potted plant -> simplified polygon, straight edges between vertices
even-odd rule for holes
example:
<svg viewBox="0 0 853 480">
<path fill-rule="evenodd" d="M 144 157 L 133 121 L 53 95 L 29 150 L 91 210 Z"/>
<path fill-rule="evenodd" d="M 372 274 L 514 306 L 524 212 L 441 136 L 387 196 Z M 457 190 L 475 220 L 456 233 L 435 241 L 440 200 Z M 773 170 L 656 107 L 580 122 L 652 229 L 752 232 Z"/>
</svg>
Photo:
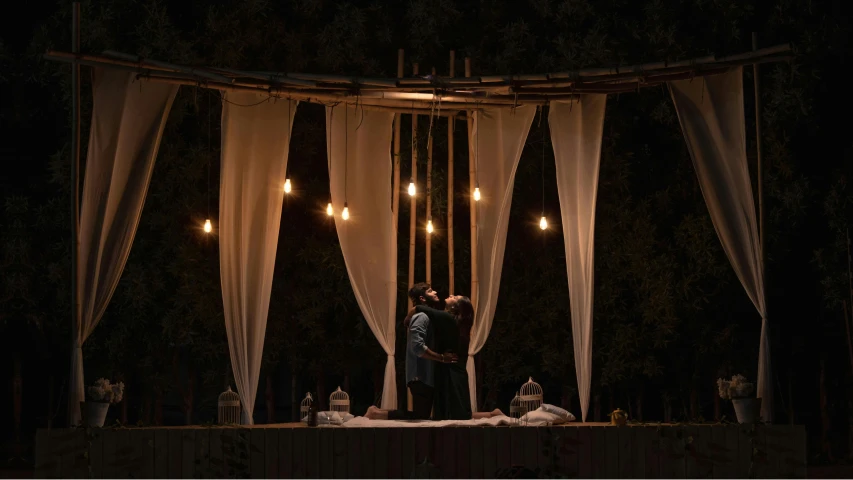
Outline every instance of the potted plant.
<svg viewBox="0 0 853 480">
<path fill-rule="evenodd" d="M 744 424 L 754 423 L 760 414 L 761 399 L 754 396 L 755 388 L 754 384 L 750 382 L 742 375 L 734 375 L 731 380 L 718 379 L 717 382 L 720 398 L 731 400 L 734 406 L 737 419 L 739 423 Z"/>
<path fill-rule="evenodd" d="M 106 379 L 100 378 L 91 386 L 87 387 L 88 400 L 83 404 L 85 415 L 84 420 L 87 426 L 94 427 L 103 427 L 108 409 L 110 405 L 118 403 L 122 400 L 124 387 L 123 382 L 113 383 Z"/>
</svg>

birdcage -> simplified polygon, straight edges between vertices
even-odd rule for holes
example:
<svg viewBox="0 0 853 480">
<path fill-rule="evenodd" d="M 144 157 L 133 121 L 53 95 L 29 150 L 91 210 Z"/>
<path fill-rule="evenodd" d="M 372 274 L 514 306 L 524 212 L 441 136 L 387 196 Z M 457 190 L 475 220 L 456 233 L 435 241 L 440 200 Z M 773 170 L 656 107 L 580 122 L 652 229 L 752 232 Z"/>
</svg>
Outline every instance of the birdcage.
<svg viewBox="0 0 853 480">
<path fill-rule="evenodd" d="M 313 403 L 313 398 L 310 392 L 308 392 L 305 397 L 302 401 L 300 405 L 300 421 L 306 418 Z"/>
<path fill-rule="evenodd" d="M 521 400 L 518 391 L 515 397 L 511 401 L 509 409 L 510 425 L 516 426 L 517 425 L 521 425 L 527 422 L 521 419 L 523 419 L 527 413 L 527 409 Z"/>
<path fill-rule="evenodd" d="M 240 424 L 241 406 L 240 398 L 237 392 L 233 392 L 229 386 L 227 390 L 220 395 L 218 401 L 218 423 L 223 424 Z"/>
<path fill-rule="evenodd" d="M 543 402 L 543 391 L 540 385 L 532 380 L 531 376 L 528 381 L 521 386 L 519 398 L 522 405 L 526 408 L 526 412 L 532 412 L 540 408 Z"/>
<path fill-rule="evenodd" d="M 330 410 L 333 412 L 337 412 L 342 415 L 350 412 L 350 402 L 349 395 L 338 387 L 330 396 L 329 402 Z"/>
</svg>

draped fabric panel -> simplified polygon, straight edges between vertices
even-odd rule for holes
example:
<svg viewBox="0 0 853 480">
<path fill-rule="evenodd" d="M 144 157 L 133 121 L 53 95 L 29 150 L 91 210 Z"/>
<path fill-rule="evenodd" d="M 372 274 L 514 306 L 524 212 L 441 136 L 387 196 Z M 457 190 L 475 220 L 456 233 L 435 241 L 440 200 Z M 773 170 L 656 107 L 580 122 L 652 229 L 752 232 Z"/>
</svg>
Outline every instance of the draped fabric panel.
<svg viewBox="0 0 853 480">
<path fill-rule="evenodd" d="M 762 398 L 761 417 L 766 423 L 772 420 L 772 388 L 770 372 L 770 352 L 763 272 L 761 266 L 761 248 L 754 201 L 747 160 L 743 92 L 742 67 L 731 69 L 728 73 L 689 80 L 669 82 L 670 91 L 687 144 L 712 221 L 724 250 L 747 294 L 761 316 L 762 325 L 759 350 L 757 396 Z"/>
<path fill-rule="evenodd" d="M 136 79 L 136 73 L 97 67 L 93 69 L 93 110 L 81 205 L 77 276 L 75 342 L 72 350 L 69 398 L 69 419 L 72 425 L 80 424 L 80 402 L 85 400 L 82 346 L 101 319 L 119 281 L 131 248 L 141 215 L 160 141 L 178 86 Z"/>
<path fill-rule="evenodd" d="M 243 415 L 242 423 L 251 425 L 261 364 L 282 211 L 283 192 L 293 120 L 298 102 L 280 99 L 270 99 L 268 95 L 251 92 L 229 92 L 225 94 L 222 113 L 221 166 L 219 223 L 220 269 L 225 323 L 233 374 L 241 399 Z"/>
<path fill-rule="evenodd" d="M 481 193 L 481 199 L 476 205 L 478 245 L 477 255 L 478 291 L 472 294 L 472 298 L 476 298 L 476 309 L 466 367 L 469 378 L 472 411 L 477 412 L 476 375 L 474 357 L 484 346 L 492 326 L 498 297 L 515 175 L 522 151 L 536 111 L 536 106 L 529 105 L 512 108 L 499 108 L 482 110 L 475 113 L 472 139 L 478 183 Z"/>
<path fill-rule="evenodd" d="M 387 355 L 381 409 L 397 410 L 396 372 L 394 360 L 396 340 L 395 324 L 397 284 L 397 230 L 392 209 L 392 169 L 391 148 L 393 113 L 367 110 L 342 105 L 326 108 L 326 125 L 329 160 L 330 185 L 335 217 L 335 225 L 352 288 L 361 311 L 368 325 Z M 345 203 L 351 216 L 345 221 L 341 215 Z"/>
<path fill-rule="evenodd" d="M 593 303 L 594 281 L 594 231 L 601 148 L 607 95 L 582 95 L 579 102 L 550 102 L 549 121 L 556 165 L 556 174 L 566 255 L 575 364 L 582 415 L 582 421 L 586 421 L 589 403 L 592 363 Z"/>
</svg>

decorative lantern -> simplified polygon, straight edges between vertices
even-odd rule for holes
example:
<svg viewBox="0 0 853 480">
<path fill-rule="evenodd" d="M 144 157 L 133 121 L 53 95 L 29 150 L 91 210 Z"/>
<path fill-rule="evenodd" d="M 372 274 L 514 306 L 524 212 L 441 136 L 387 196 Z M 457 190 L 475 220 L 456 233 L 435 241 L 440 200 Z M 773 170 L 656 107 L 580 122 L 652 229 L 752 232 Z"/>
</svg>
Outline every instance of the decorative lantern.
<svg viewBox="0 0 853 480">
<path fill-rule="evenodd" d="M 531 376 L 527 382 L 521 386 L 519 397 L 522 405 L 526 408 L 526 412 L 532 412 L 540 408 L 543 402 L 543 391 L 540 385 L 532 380 Z"/>
<path fill-rule="evenodd" d="M 515 397 L 511 401 L 509 409 L 510 424 L 514 426 L 521 425 L 522 422 L 527 423 L 521 419 L 528 413 L 526 407 L 521 400 L 518 391 Z"/>
<path fill-rule="evenodd" d="M 241 406 L 240 398 L 237 392 L 233 392 L 229 386 L 227 390 L 220 395 L 218 401 L 218 424 L 240 424 Z"/>
<path fill-rule="evenodd" d="M 333 412 L 337 412 L 342 415 L 349 413 L 350 409 L 350 402 L 349 395 L 338 387 L 337 390 L 332 393 L 329 400 L 330 410 Z"/>
<path fill-rule="evenodd" d="M 308 416 L 309 410 L 313 403 L 313 398 L 310 392 L 308 392 L 305 397 L 302 401 L 300 405 L 300 420 L 304 419 Z"/>
</svg>

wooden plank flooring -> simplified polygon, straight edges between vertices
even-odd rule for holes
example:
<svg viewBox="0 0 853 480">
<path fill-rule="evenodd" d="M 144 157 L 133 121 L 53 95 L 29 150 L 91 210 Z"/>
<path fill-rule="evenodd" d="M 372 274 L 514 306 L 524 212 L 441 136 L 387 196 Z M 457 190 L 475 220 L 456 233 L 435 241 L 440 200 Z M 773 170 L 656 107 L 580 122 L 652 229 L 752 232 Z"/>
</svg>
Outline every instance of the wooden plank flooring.
<svg viewBox="0 0 853 480">
<path fill-rule="evenodd" d="M 617 427 L 600 424 L 573 424 L 549 427 L 344 428 L 340 427 L 307 428 L 300 424 L 242 426 L 238 427 L 133 428 L 76 430 L 58 429 L 36 432 L 36 476 L 40 478 L 203 478 L 220 477 L 241 478 L 407 478 L 428 475 L 449 478 L 493 478 L 499 470 L 524 467 L 537 472 L 571 478 L 746 478 L 750 473 L 761 478 L 805 478 L 805 431 L 803 426 L 695 425 L 632 425 Z"/>
</svg>

